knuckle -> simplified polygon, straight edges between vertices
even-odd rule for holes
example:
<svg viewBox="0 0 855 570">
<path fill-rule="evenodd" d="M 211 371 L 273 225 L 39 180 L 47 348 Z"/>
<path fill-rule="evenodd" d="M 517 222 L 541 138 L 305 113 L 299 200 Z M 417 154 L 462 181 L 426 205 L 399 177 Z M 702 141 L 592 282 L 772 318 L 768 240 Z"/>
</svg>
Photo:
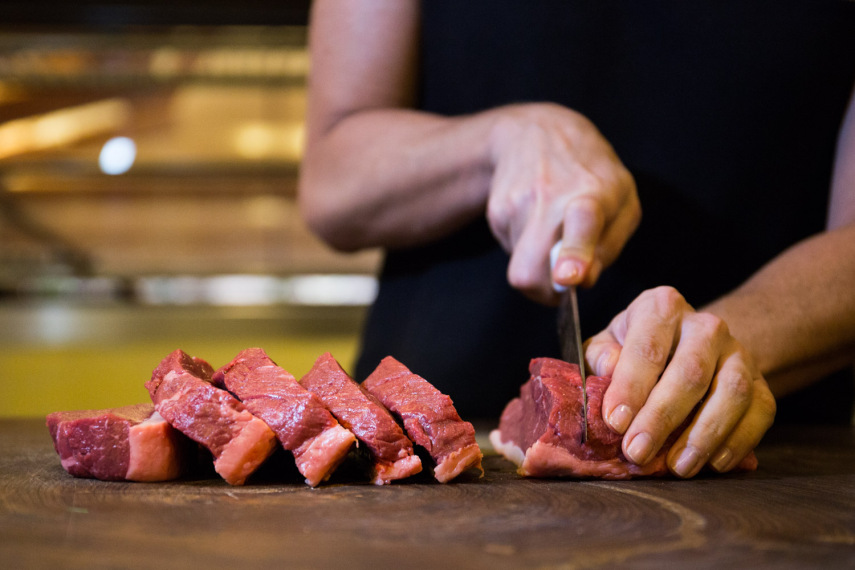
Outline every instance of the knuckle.
<svg viewBox="0 0 855 570">
<path fill-rule="evenodd" d="M 649 363 L 659 368 L 664 367 L 669 355 L 668 350 L 654 338 L 649 336 L 644 336 L 634 343 L 624 348 L 624 351 L 628 349 L 641 360 Z"/>
<path fill-rule="evenodd" d="M 724 390 L 729 402 L 736 402 L 747 406 L 754 395 L 754 382 L 751 376 L 746 372 L 732 372 L 730 373 L 720 373 L 717 382 L 719 388 Z"/>
<path fill-rule="evenodd" d="M 703 360 L 699 358 L 692 358 L 680 365 L 680 377 L 683 388 L 689 393 L 698 394 L 703 394 L 708 390 L 711 379 L 708 369 Z"/>
<path fill-rule="evenodd" d="M 720 338 L 729 336 L 729 329 L 725 321 L 718 316 L 711 313 L 700 312 L 694 314 L 692 318 L 695 324 L 707 335 L 714 338 Z"/>
<path fill-rule="evenodd" d="M 687 305 L 686 301 L 680 293 L 673 286 L 660 286 L 646 290 L 638 297 L 638 303 L 649 306 L 652 311 L 661 316 L 670 315 Z"/>
</svg>

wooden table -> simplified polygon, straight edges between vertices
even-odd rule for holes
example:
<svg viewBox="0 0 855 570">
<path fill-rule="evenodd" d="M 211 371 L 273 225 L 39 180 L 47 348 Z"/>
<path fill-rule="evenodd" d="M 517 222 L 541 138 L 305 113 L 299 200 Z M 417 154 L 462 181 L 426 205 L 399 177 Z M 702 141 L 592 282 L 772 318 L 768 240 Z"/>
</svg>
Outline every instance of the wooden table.
<svg viewBox="0 0 855 570">
<path fill-rule="evenodd" d="M 781 429 L 771 432 L 758 450 L 760 469 L 753 473 L 699 477 L 693 480 L 643 480 L 619 482 L 520 479 L 508 462 L 490 453 L 485 460 L 486 474 L 443 486 L 424 477 L 380 488 L 340 476 L 338 481 L 313 490 L 303 485 L 294 472 L 269 474 L 243 487 L 230 487 L 214 477 L 160 484 L 112 483 L 72 478 L 62 470 L 42 420 L 0 420 L 0 568 L 258 568 L 297 569 L 338 568 L 378 570 L 388 568 L 492 569 L 513 568 L 573 569 L 580 568 L 855 568 L 855 432 L 847 428 Z"/>
</svg>

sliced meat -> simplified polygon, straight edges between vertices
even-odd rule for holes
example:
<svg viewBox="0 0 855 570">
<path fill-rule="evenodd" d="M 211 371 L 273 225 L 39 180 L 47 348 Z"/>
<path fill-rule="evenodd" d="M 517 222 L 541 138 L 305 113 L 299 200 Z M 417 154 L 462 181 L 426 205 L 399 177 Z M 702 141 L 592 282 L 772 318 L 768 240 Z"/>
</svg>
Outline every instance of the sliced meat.
<svg viewBox="0 0 855 570">
<path fill-rule="evenodd" d="M 340 425 L 319 398 L 301 386 L 291 374 L 279 366 L 260 348 L 250 348 L 239 353 L 232 362 L 218 370 L 212 378 L 216 385 L 227 389 L 244 403 L 253 414 L 261 419 L 273 430 L 284 449 L 293 453 L 299 471 L 306 479 L 307 484 L 315 486 L 326 480 L 344 459 L 356 441 L 355 435 Z"/>
<path fill-rule="evenodd" d="M 520 475 L 534 477 L 560 477 L 626 479 L 642 476 L 663 476 L 669 473 L 665 460 L 668 449 L 679 434 L 675 433 L 652 460 L 644 466 L 638 466 L 628 461 L 622 453 L 622 436 L 611 431 L 602 418 L 602 399 L 611 379 L 589 375 L 586 383 L 588 403 L 588 428 L 587 441 L 582 443 L 584 426 L 582 384 L 578 365 L 550 358 L 536 358 L 530 364 L 531 377 L 521 388 L 520 396 L 509 402 L 501 417 L 499 427 L 490 434 L 490 441 L 497 451 L 516 464 Z M 745 469 L 756 469 L 756 459 L 752 453 L 741 466 Z"/>
<path fill-rule="evenodd" d="M 211 382 L 213 368 L 204 360 L 190 356 L 181 350 L 176 350 L 164 359 L 152 374 L 152 378 L 146 385 L 157 410 L 172 426 L 211 451 L 214 457 L 214 468 L 230 485 L 243 485 L 246 480 L 267 458 L 274 450 L 276 443 L 275 435 L 263 421 L 253 415 L 244 405 L 225 390 L 215 387 Z"/>
<path fill-rule="evenodd" d="M 471 467 L 481 470 L 482 453 L 475 439 L 475 430 L 471 423 L 463 421 L 458 414 L 450 397 L 442 393 L 425 379 L 413 373 L 403 364 L 390 356 L 385 358 L 361 385 L 403 421 L 406 432 L 415 443 L 425 448 L 435 462 L 434 475 L 438 481 L 444 483 L 450 481 Z"/>
<path fill-rule="evenodd" d="M 303 387 L 318 396 L 342 425 L 354 433 L 359 440 L 371 453 L 373 465 L 372 483 L 385 484 L 419 473 L 422 469 L 421 461 L 414 453 L 412 444 L 389 411 L 372 396 L 351 379 L 331 354 L 325 353 L 318 358 L 313 367 L 299 382 Z"/>
<path fill-rule="evenodd" d="M 181 472 L 183 451 L 186 446 L 182 435 L 171 427 L 156 411 L 153 404 L 141 404 L 110 409 L 57 412 L 47 415 L 46 422 L 56 450 L 60 457 L 63 468 L 73 476 L 119 481 L 163 481 L 177 478 Z"/>
</svg>

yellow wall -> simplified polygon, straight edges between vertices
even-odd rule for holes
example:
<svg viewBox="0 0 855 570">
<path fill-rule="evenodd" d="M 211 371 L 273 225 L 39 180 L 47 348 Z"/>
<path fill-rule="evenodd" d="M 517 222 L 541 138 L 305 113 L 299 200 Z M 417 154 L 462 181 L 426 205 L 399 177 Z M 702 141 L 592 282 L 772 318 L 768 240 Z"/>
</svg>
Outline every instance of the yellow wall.
<svg viewBox="0 0 855 570">
<path fill-rule="evenodd" d="M 0 399 L 0 416 L 43 416 L 53 411 L 105 408 L 150 401 L 143 385 L 162 358 L 177 347 L 209 361 L 215 368 L 227 363 L 241 350 L 249 346 L 237 340 L 174 340 L 148 341 L 104 348 L 90 346 L 67 348 L 0 348 L 0 370 L 2 374 L 3 395 Z M 253 346 L 261 346 L 280 365 L 299 378 L 310 369 L 315 359 L 325 351 L 331 352 L 349 372 L 356 348 L 356 339 L 352 336 L 326 336 L 328 337 L 255 338 Z"/>
</svg>

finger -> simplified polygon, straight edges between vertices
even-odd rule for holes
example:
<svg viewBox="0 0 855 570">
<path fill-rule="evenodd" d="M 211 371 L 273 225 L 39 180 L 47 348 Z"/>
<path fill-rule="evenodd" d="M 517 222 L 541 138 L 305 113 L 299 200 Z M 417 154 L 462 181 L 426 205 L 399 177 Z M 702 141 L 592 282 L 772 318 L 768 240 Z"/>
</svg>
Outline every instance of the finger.
<svg viewBox="0 0 855 570">
<path fill-rule="evenodd" d="M 590 338 L 585 344 L 585 354 L 586 362 L 591 373 L 597 376 L 608 377 L 612 377 L 616 365 L 619 357 L 622 346 L 611 333 L 608 329 L 607 329 Z"/>
<path fill-rule="evenodd" d="M 599 201 L 590 196 L 581 196 L 570 201 L 564 209 L 562 243 L 553 277 L 558 284 L 567 286 L 581 284 L 590 267 L 601 238 L 606 221 L 606 216 Z"/>
<path fill-rule="evenodd" d="M 511 254 L 507 275 L 510 285 L 532 298 L 543 303 L 556 304 L 558 297 L 552 286 L 552 272 L 549 261 L 549 252 L 557 238 L 558 220 L 550 220 L 545 207 L 535 209 L 527 219 Z"/>
<path fill-rule="evenodd" d="M 601 260 L 604 267 L 611 265 L 617 258 L 641 222 L 642 211 L 636 192 L 628 193 L 626 201 L 621 206 L 614 219 L 606 225 L 596 252 L 596 257 Z"/>
<path fill-rule="evenodd" d="M 752 384 L 752 398 L 749 408 L 736 427 L 719 447 L 713 452 L 710 462 L 711 467 L 719 472 L 726 472 L 736 468 L 760 442 L 762 438 L 773 423 L 776 411 L 776 403 L 766 381 L 760 376 L 756 376 Z"/>
<path fill-rule="evenodd" d="M 687 478 L 696 475 L 709 460 L 713 452 L 720 448 L 725 440 L 746 413 L 751 403 L 755 377 L 740 353 L 735 352 L 724 359 L 714 378 L 709 395 L 697 412 L 689 427 L 683 432 L 668 452 L 666 460 L 669 468 L 677 476 Z"/>
<path fill-rule="evenodd" d="M 662 375 L 628 429 L 624 439 L 624 452 L 630 460 L 638 464 L 645 464 L 656 455 L 669 436 L 684 422 L 707 393 L 715 375 L 719 357 L 724 348 L 727 330 L 719 318 L 709 314 L 691 313 L 683 319 L 676 351 Z"/>
<path fill-rule="evenodd" d="M 670 355 L 671 347 L 675 345 L 681 312 L 687 304 L 673 288 L 663 287 L 643 292 L 609 327 L 623 347 L 613 373 L 611 383 L 604 396 L 603 406 L 605 422 L 617 433 L 624 434 L 633 418 L 645 402 L 665 368 Z"/>
</svg>

